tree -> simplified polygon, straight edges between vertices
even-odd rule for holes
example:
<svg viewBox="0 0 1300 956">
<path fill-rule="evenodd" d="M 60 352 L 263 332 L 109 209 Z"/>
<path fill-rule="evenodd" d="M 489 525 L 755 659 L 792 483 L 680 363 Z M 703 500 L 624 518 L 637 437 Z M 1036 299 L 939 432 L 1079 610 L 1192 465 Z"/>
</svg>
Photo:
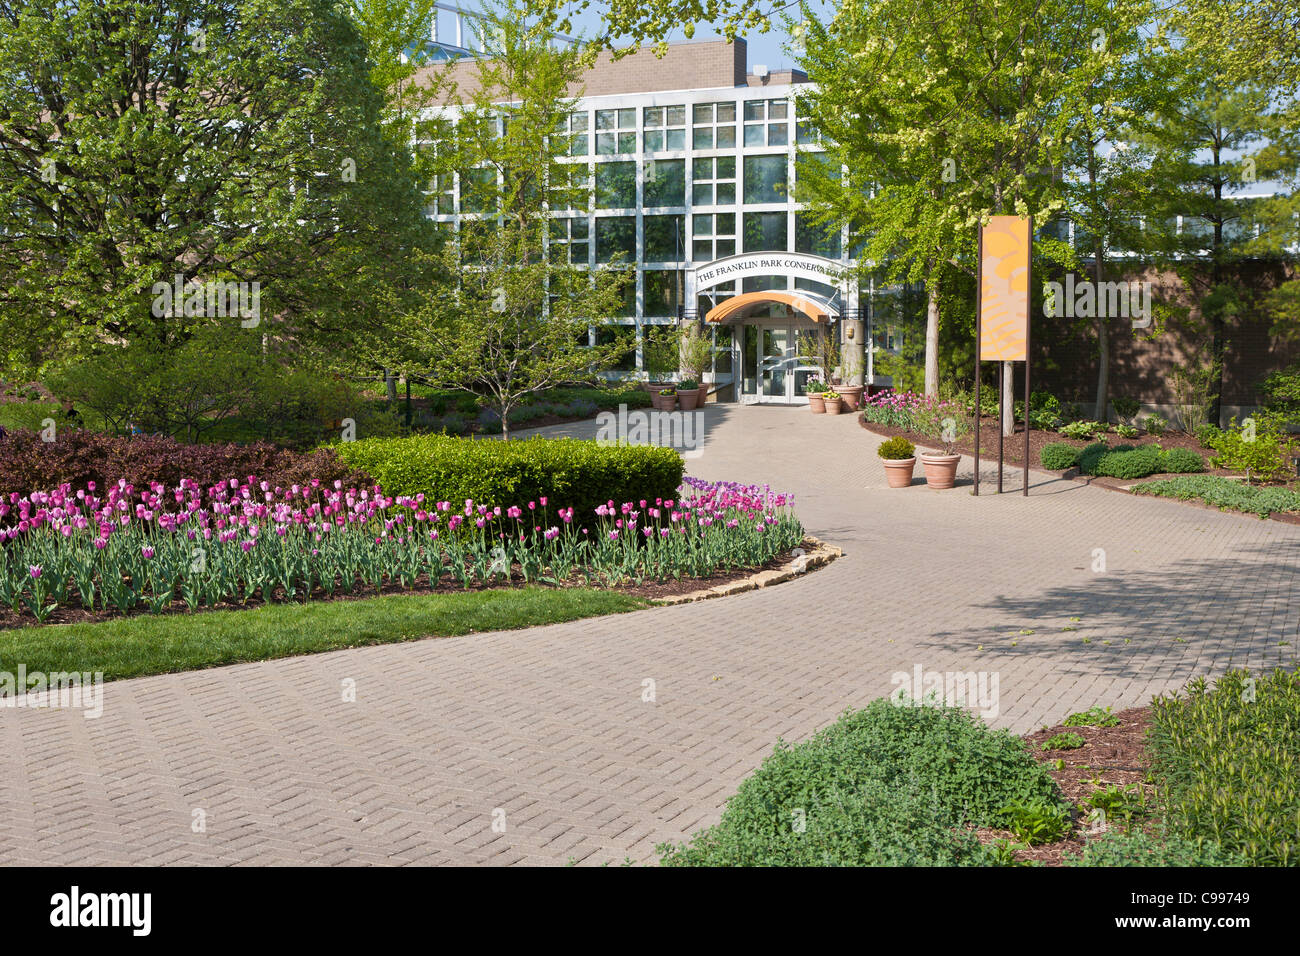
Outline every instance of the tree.
<svg viewBox="0 0 1300 956">
<path fill-rule="evenodd" d="M 441 112 L 444 135 L 433 151 L 435 175 L 457 181 L 462 211 L 454 240 L 446 244 L 440 265 L 457 281 L 424 289 L 423 303 L 394 346 L 410 368 L 418 368 L 443 386 L 472 391 L 500 413 L 503 433 L 508 438 L 510 413 L 536 391 L 589 376 L 615 363 L 629 348 L 626 343 L 587 347 L 587 326 L 616 313 L 631 274 L 614 263 L 593 272 L 569 261 L 567 245 L 551 241 L 552 211 L 589 208 L 589 185 L 586 164 L 567 162 L 567 118 L 574 105 L 569 91 L 577 86 L 594 53 L 587 47 L 553 45 L 554 19 L 530 14 L 521 0 L 513 0 L 487 13 L 486 56 L 475 63 L 477 86 L 467 103 Z"/>
<path fill-rule="evenodd" d="M 213 316 L 157 313 L 152 286 L 175 278 L 259 284 L 262 332 L 322 346 L 344 357 L 358 349 L 358 335 L 382 318 L 365 309 L 378 291 L 397 282 L 425 228 L 418 189 L 401 152 L 384 137 L 379 122 L 381 99 L 370 82 L 364 43 L 349 19 L 329 0 L 108 0 L 94 4 L 32 0 L 0 6 L 0 286 L 0 319 L 6 332 L 0 366 L 9 374 L 34 374 L 50 362 L 140 338 L 165 348 L 181 344 Z"/>
</svg>

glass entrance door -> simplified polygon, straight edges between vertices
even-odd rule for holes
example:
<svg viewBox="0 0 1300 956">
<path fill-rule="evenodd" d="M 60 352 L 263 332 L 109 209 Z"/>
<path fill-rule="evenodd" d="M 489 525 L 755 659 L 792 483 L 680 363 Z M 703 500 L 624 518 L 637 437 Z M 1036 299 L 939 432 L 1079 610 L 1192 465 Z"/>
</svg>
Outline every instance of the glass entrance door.
<svg viewBox="0 0 1300 956">
<path fill-rule="evenodd" d="M 805 390 L 807 381 L 816 374 L 817 329 L 781 325 L 760 327 L 754 330 L 756 334 L 745 336 L 746 344 L 753 342 L 754 354 L 746 357 L 747 361 L 754 361 L 757 374 L 757 401 L 761 403 L 803 403 L 807 401 Z"/>
</svg>

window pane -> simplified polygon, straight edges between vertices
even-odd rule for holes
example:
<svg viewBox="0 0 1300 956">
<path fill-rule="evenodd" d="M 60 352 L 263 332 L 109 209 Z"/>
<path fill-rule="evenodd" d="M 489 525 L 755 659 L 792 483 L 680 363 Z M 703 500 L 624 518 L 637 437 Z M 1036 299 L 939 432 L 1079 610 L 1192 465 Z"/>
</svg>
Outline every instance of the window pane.
<svg viewBox="0 0 1300 956">
<path fill-rule="evenodd" d="M 702 180 L 709 180 L 713 179 L 712 170 L 713 159 L 693 159 L 692 170 L 693 179 L 697 181 Z"/>
<path fill-rule="evenodd" d="M 746 204 L 784 202 L 788 195 L 787 170 L 786 156 L 761 156 L 759 157 L 746 157 L 744 161 L 744 200 Z"/>
<path fill-rule="evenodd" d="M 788 125 L 783 124 L 769 125 L 768 130 L 768 145 L 773 146 L 782 146 L 788 144 Z"/>
<path fill-rule="evenodd" d="M 713 185 L 710 183 L 702 183 L 693 185 L 693 194 L 692 198 L 695 205 L 708 205 L 713 203 Z"/>
<path fill-rule="evenodd" d="M 588 154 L 588 136 L 586 133 L 572 136 L 569 145 L 569 154 L 575 156 Z"/>
<path fill-rule="evenodd" d="M 645 261 L 678 261 L 683 254 L 685 240 L 684 225 L 684 216 L 647 216 L 643 217 Z"/>
<path fill-rule="evenodd" d="M 644 109 L 644 125 L 648 128 L 662 126 L 663 109 L 660 107 L 648 107 Z"/>
<path fill-rule="evenodd" d="M 733 181 L 726 183 L 718 183 L 716 189 L 716 203 L 722 205 L 727 205 L 735 203 L 735 185 Z"/>
<path fill-rule="evenodd" d="M 717 104 L 717 121 L 719 124 L 728 123 L 734 123 L 736 116 L 736 107 L 734 102 Z"/>
<path fill-rule="evenodd" d="M 727 126 L 717 128 L 717 148 L 729 148 L 736 146 L 736 132 L 734 126 Z"/>
<path fill-rule="evenodd" d="M 620 129 L 635 129 L 636 124 L 635 109 L 629 108 L 618 109 L 618 124 Z"/>
<path fill-rule="evenodd" d="M 815 224 L 802 215 L 796 215 L 795 251 L 802 253 L 822 256 L 836 260 L 840 255 L 840 231 L 837 227 Z"/>
<path fill-rule="evenodd" d="M 667 132 L 667 149 L 672 150 L 681 150 L 685 148 L 685 129 L 669 129 Z"/>
<path fill-rule="evenodd" d="M 570 114 L 570 130 L 575 132 L 580 131 L 586 131 L 588 128 L 588 114 L 584 112 Z"/>
<path fill-rule="evenodd" d="M 597 163 L 596 168 L 596 208 L 630 208 L 635 206 L 635 162 L 613 162 L 611 163 Z"/>
<path fill-rule="evenodd" d="M 724 157 L 718 157 L 716 161 L 716 179 L 731 179 L 735 178 L 735 163 L 736 161 L 734 156 L 728 156 Z"/>
<path fill-rule="evenodd" d="M 615 111 L 611 110 L 602 110 L 596 112 L 596 126 L 597 130 L 611 130 L 615 129 L 616 119 Z"/>
<path fill-rule="evenodd" d="M 788 115 L 787 110 L 787 100 L 773 100 L 768 102 L 768 116 L 769 120 L 776 119 L 786 119 Z"/>
<path fill-rule="evenodd" d="M 744 218 L 744 249 L 746 253 L 764 251 L 787 251 L 787 217 L 785 212 L 773 212 L 771 213 L 745 213 Z"/>
<path fill-rule="evenodd" d="M 667 116 L 666 121 L 668 126 L 684 126 L 686 115 L 685 106 L 672 106 L 667 108 Z"/>
<path fill-rule="evenodd" d="M 713 104 L 696 104 L 693 109 L 693 117 L 696 124 L 704 123 L 707 124 L 713 122 L 714 110 Z"/>
<path fill-rule="evenodd" d="M 653 317 L 676 317 L 684 282 L 680 271 L 648 270 L 644 274 L 645 300 L 645 315 Z"/>
<path fill-rule="evenodd" d="M 765 136 L 766 126 L 759 124 L 745 126 L 744 140 L 745 146 L 762 146 L 766 145 L 766 138 Z"/>
<path fill-rule="evenodd" d="M 659 151 L 663 149 L 664 141 L 664 135 L 662 130 L 648 130 L 644 133 L 645 143 L 645 149 L 648 151 Z"/>
<path fill-rule="evenodd" d="M 714 258 L 712 249 L 713 245 L 712 240 L 708 239 L 698 240 L 693 241 L 693 259 L 697 262 L 705 262 L 710 261 Z"/>
<path fill-rule="evenodd" d="M 609 133 L 597 133 L 597 155 L 610 155 L 616 152 L 616 147 L 615 134 Z"/>
<path fill-rule="evenodd" d="M 707 236 L 712 234 L 713 216 L 705 214 L 703 215 L 698 214 L 693 217 L 692 233 L 697 236 Z"/>
<path fill-rule="evenodd" d="M 718 235 L 734 235 L 735 231 L 735 213 L 717 214 L 715 218 L 716 228 L 715 233 Z"/>
<path fill-rule="evenodd" d="M 722 258 L 734 255 L 736 250 L 735 240 L 723 240 L 719 239 L 716 243 L 716 254 L 717 258 Z"/>
<path fill-rule="evenodd" d="M 646 206 L 679 206 L 685 204 L 685 160 L 659 160 L 645 165 L 644 202 Z"/>
<path fill-rule="evenodd" d="M 636 132 L 631 132 L 625 133 L 621 131 L 618 135 L 618 151 L 621 153 L 630 153 L 636 151 Z"/>
<path fill-rule="evenodd" d="M 764 101 L 746 101 L 744 108 L 744 117 L 746 121 L 762 120 L 765 119 L 764 109 L 765 105 Z"/>
<path fill-rule="evenodd" d="M 635 247 L 636 233 L 634 217 L 605 217 L 596 219 L 596 237 L 597 261 L 602 263 L 611 261 L 617 253 L 623 253 L 622 262 L 629 263 L 635 261 Z"/>
<path fill-rule="evenodd" d="M 714 144 L 714 131 L 713 127 L 695 127 L 693 133 L 693 146 L 697 149 L 704 149 L 713 148 Z"/>
</svg>

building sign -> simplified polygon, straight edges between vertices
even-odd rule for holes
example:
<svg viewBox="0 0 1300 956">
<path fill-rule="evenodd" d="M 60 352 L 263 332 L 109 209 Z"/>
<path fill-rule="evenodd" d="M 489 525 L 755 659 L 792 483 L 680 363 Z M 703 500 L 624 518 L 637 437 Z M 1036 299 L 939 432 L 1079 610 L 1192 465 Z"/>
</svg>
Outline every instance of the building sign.
<svg viewBox="0 0 1300 956">
<path fill-rule="evenodd" d="M 817 256 L 792 253 L 769 252 L 737 255 L 713 261 L 696 269 L 694 276 L 696 292 L 739 279 L 775 275 L 801 277 L 834 286 L 842 286 L 845 280 L 843 264 Z"/>
<path fill-rule="evenodd" d="M 1031 244 L 1030 219 L 1013 216 L 994 216 L 981 232 L 981 278 L 979 302 L 980 340 L 980 361 L 1026 361 L 1027 345 L 1029 314 L 1029 283 Z"/>
</svg>

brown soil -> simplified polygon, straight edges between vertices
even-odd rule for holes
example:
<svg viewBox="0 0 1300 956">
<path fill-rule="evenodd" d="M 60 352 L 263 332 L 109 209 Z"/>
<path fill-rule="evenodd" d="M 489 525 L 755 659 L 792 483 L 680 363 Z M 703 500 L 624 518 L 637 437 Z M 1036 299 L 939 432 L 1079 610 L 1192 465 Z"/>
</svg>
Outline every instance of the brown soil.
<svg viewBox="0 0 1300 956">
<path fill-rule="evenodd" d="M 1143 788 L 1150 801 L 1151 791 L 1145 780 L 1149 767 L 1144 741 L 1150 724 L 1150 708 L 1142 707 L 1117 712 L 1113 716 L 1120 722 L 1114 727 L 1070 727 L 1059 725 L 1028 734 L 1023 737 L 1032 756 L 1046 766 L 1067 801 L 1074 805 L 1074 826 L 1068 838 L 1053 843 L 1030 847 L 1021 846 L 1014 852 L 1017 861 L 1062 867 L 1065 855 L 1077 856 L 1085 846 L 1091 824 L 1085 809 L 1081 808 L 1096 790 L 1112 786 L 1118 789 L 1135 784 Z M 1043 751 L 1042 745 L 1058 733 L 1073 733 L 1085 738 L 1084 746 L 1076 749 Z M 1019 845 L 1017 838 L 1010 831 L 976 830 L 978 838 L 985 844 L 1001 839 Z M 1060 770 L 1055 766 L 1058 760 L 1063 762 Z"/>
<path fill-rule="evenodd" d="M 651 600 L 673 597 L 737 581 L 764 571 L 780 568 L 793 559 L 793 552 L 787 552 L 771 559 L 760 567 L 725 571 L 702 577 L 684 577 L 661 582 L 625 583 L 609 586 L 577 576 L 561 583 L 558 587 L 591 587 L 619 592 L 634 597 Z M 366 584 L 358 584 L 349 595 L 336 590 L 328 598 L 320 587 L 309 596 L 312 602 L 359 600 L 389 594 L 425 594 L 522 588 L 526 585 L 515 565 L 510 582 L 487 585 L 476 581 L 467 588 L 445 576 L 431 587 L 427 576 L 422 576 L 411 588 L 389 582 L 379 588 Z M 46 619 L 45 625 L 61 625 L 102 621 L 154 613 L 143 607 L 137 607 L 124 614 L 114 609 L 86 611 L 81 605 L 73 587 L 68 600 L 79 602 L 74 606 L 61 606 Z M 224 602 L 214 607 L 204 606 L 192 611 L 180 600 L 174 600 L 162 614 L 193 614 L 219 610 L 251 609 L 265 605 L 288 603 L 278 587 L 267 602 L 260 591 L 245 604 Z M 0 630 L 37 625 L 35 617 L 25 608 L 17 613 L 8 607 L 0 607 Z M 303 595 L 298 595 L 293 603 L 303 603 Z M 533 586 L 557 586 L 539 584 L 534 580 Z"/>
</svg>

